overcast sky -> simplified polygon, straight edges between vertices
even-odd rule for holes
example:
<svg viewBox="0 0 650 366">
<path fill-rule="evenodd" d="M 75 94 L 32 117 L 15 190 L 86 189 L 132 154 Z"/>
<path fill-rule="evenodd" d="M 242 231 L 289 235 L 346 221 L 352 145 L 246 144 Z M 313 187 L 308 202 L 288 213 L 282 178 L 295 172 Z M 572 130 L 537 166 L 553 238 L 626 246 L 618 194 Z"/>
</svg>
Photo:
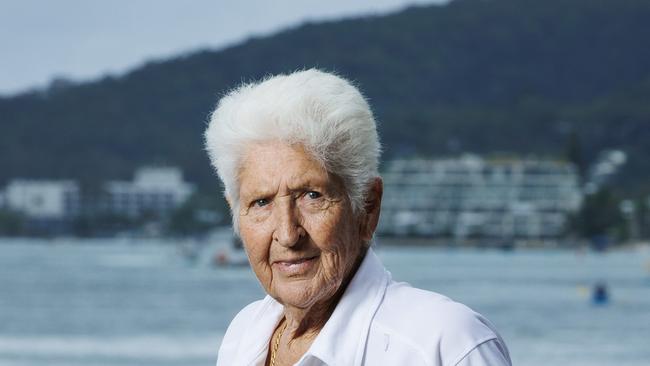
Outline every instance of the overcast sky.
<svg viewBox="0 0 650 366">
<path fill-rule="evenodd" d="M 274 0 L 234 0 L 230 1 L 212 0 L 122 0 L 102 1 L 80 0 L 0 0 L 0 95 L 9 95 L 32 88 L 45 86 L 53 77 L 64 77 L 75 80 L 96 78 L 106 73 L 120 74 L 151 59 L 159 59 L 201 48 L 220 48 L 240 41 L 252 35 L 260 36 L 310 20 L 334 19 L 364 14 L 379 14 L 394 11 L 413 4 L 443 3 L 448 0 Z"/>
</svg>

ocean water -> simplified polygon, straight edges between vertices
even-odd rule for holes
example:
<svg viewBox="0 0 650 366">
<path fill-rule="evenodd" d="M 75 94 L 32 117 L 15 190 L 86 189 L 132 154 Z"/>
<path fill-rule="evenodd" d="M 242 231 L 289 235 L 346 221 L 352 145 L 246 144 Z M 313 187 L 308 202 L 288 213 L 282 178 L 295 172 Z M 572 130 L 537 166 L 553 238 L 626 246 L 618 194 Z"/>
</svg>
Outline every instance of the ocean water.
<svg viewBox="0 0 650 366">
<path fill-rule="evenodd" d="M 99 365 L 105 366 L 192 365 L 214 365 L 222 336 L 230 320 L 242 306 L 264 295 L 248 267 L 216 268 L 208 264 L 215 247 L 205 247 L 197 261 L 190 261 L 181 254 L 180 246 L 172 242 L 109 240 L 4 240 L 0 241 L 0 366 L 52 366 Z M 515 365 L 650 365 L 650 251 L 635 248 L 605 253 L 580 253 L 558 250 L 511 251 L 507 252 L 486 250 L 380 246 L 376 250 L 395 279 L 410 282 L 414 286 L 442 293 L 466 304 L 488 317 L 497 326 L 508 345 Z M 601 307 L 590 302 L 591 286 L 600 281 L 607 284 L 611 297 L 610 303 Z"/>
</svg>

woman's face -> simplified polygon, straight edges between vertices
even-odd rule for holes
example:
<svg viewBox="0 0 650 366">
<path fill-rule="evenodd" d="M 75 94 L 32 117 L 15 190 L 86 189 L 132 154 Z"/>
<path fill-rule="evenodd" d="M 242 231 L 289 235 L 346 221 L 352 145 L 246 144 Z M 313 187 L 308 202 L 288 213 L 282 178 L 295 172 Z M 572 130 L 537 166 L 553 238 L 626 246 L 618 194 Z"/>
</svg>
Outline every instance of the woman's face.
<svg viewBox="0 0 650 366">
<path fill-rule="evenodd" d="M 251 145 L 246 154 L 239 174 L 240 190 L 239 229 L 251 266 L 266 292 L 282 304 L 300 308 L 306 308 L 325 301 L 334 295 L 353 267 L 362 250 L 364 238 L 361 221 L 352 214 L 351 204 L 344 191 L 340 179 L 330 174 L 299 145 L 289 145 L 280 141 Z"/>
</svg>

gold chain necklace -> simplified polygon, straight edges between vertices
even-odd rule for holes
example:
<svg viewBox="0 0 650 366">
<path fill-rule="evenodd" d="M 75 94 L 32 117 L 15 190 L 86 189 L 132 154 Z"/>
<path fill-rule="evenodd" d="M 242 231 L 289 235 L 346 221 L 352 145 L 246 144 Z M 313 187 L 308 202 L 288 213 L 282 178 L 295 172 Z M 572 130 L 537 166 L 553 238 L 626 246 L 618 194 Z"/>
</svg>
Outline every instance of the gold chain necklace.
<svg viewBox="0 0 650 366">
<path fill-rule="evenodd" d="M 270 366 L 275 366 L 275 360 L 278 349 L 279 348 L 280 340 L 286 328 L 288 323 L 285 320 L 284 324 L 281 329 L 275 341 L 273 348 L 271 352 Z"/>
</svg>

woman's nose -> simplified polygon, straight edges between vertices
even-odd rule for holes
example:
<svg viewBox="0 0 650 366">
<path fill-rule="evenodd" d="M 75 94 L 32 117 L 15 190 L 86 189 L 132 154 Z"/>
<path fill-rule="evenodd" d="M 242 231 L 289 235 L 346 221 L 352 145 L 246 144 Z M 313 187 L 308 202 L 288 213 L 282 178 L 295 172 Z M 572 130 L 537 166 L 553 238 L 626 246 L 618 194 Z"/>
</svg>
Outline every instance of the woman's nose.
<svg viewBox="0 0 650 366">
<path fill-rule="evenodd" d="M 301 224 L 300 215 L 293 202 L 293 200 L 286 200 L 280 204 L 276 205 L 274 214 L 276 215 L 276 225 L 273 236 L 273 240 L 286 247 L 292 247 L 299 243 L 301 239 L 306 235 L 305 231 Z"/>
</svg>

